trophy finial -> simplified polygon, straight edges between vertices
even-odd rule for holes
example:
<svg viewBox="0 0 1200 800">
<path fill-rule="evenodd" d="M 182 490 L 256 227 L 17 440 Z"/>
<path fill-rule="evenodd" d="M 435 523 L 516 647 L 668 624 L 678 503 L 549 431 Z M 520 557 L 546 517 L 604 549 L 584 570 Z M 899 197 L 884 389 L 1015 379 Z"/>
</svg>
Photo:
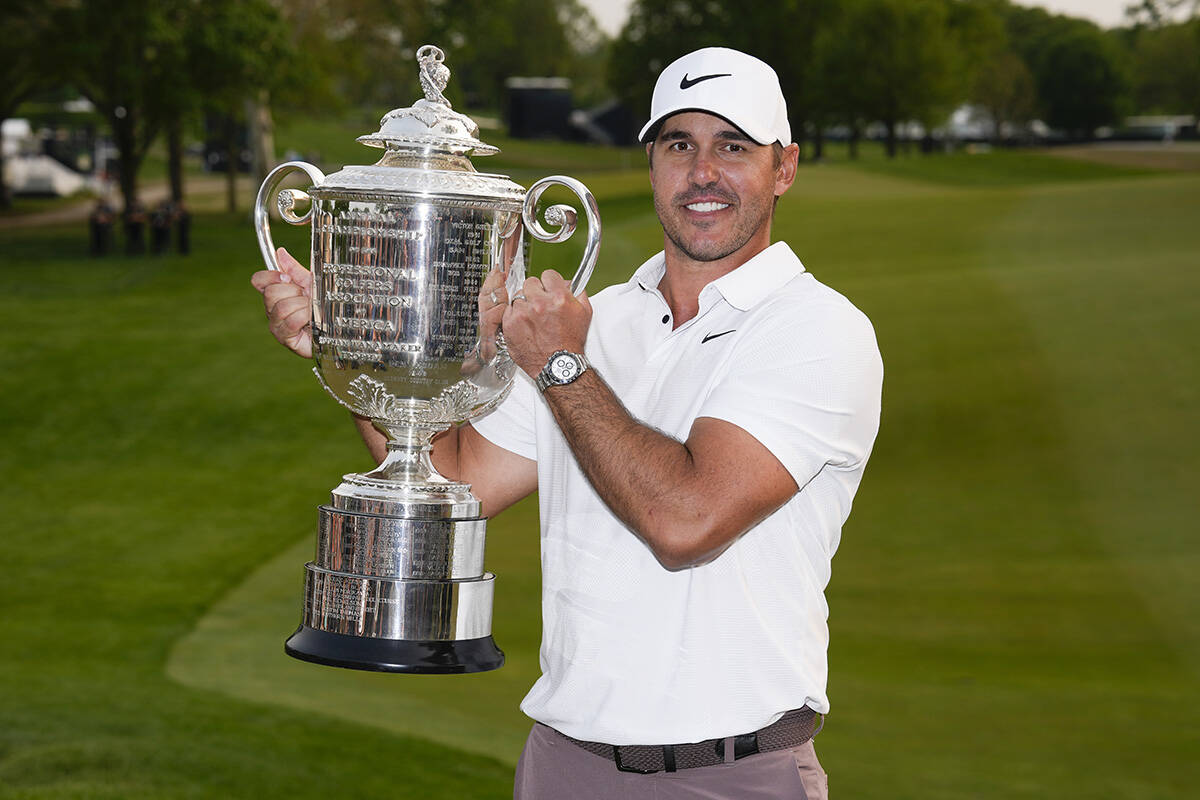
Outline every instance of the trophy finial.
<svg viewBox="0 0 1200 800">
<path fill-rule="evenodd" d="M 419 79 L 427 101 L 451 107 L 449 101 L 444 97 L 443 92 L 447 85 L 450 75 L 450 69 L 444 65 L 444 52 L 439 48 L 433 45 L 425 45 L 417 50 L 417 58 L 420 69 Z"/>
<path fill-rule="evenodd" d="M 419 47 L 415 55 L 419 66 L 419 79 L 424 95 L 410 107 L 394 109 L 385 114 L 376 133 L 359 137 L 358 141 L 369 146 L 384 148 L 390 152 L 428 161 L 429 153 L 478 156 L 489 155 L 498 152 L 498 148 L 480 141 L 478 125 L 467 116 L 453 110 L 443 93 L 451 74 L 450 69 L 444 64 L 445 52 L 431 43 Z"/>
</svg>

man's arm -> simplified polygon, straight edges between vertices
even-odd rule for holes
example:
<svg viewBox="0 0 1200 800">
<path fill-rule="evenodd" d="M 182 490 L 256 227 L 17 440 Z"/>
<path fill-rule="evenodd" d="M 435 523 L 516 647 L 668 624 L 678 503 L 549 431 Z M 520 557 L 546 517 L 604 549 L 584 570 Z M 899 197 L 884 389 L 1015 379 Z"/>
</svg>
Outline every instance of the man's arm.
<svg viewBox="0 0 1200 800">
<path fill-rule="evenodd" d="M 572 384 L 548 388 L 544 395 L 581 468 L 610 509 L 648 545 L 658 560 L 666 569 L 678 569 L 710 561 L 726 549 L 732 542 L 786 502 L 799 490 L 793 477 L 766 447 L 738 426 L 719 419 L 698 418 L 683 443 L 634 420 L 595 371 L 588 371 Z"/>
<path fill-rule="evenodd" d="M 581 468 L 608 507 L 646 543 L 663 566 L 674 570 L 712 559 L 750 528 L 784 504 L 799 488 L 789 472 L 763 444 L 737 425 L 713 418 L 698 418 L 683 443 L 635 420 L 596 372 L 590 369 L 571 385 L 549 387 L 543 394 Z M 549 270 L 540 279 L 530 278 L 504 315 L 503 324 L 511 356 L 531 377 L 541 370 L 550 354 L 561 348 L 582 353 L 592 312 L 587 297 L 573 298 L 564 279 Z"/>
</svg>

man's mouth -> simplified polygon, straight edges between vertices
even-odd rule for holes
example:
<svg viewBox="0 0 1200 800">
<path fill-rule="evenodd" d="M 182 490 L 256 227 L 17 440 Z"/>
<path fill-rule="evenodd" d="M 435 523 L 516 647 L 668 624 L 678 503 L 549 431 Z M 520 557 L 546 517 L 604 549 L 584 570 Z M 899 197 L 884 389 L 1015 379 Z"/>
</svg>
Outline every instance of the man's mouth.
<svg viewBox="0 0 1200 800">
<path fill-rule="evenodd" d="M 687 204 L 683 207 L 691 211 L 704 213 L 718 211 L 729 207 L 728 203 L 714 202 L 700 202 Z"/>
</svg>

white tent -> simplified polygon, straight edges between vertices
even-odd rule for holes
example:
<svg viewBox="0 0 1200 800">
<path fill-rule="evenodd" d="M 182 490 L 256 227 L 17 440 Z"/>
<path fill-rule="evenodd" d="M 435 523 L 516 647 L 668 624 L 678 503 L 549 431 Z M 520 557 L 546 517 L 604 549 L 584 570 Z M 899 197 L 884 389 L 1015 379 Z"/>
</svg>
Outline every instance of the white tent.
<svg viewBox="0 0 1200 800">
<path fill-rule="evenodd" d="M 4 177 L 13 194 L 29 194 L 67 196 L 87 188 L 87 181 L 85 177 L 46 155 L 22 155 L 6 159 Z"/>
</svg>

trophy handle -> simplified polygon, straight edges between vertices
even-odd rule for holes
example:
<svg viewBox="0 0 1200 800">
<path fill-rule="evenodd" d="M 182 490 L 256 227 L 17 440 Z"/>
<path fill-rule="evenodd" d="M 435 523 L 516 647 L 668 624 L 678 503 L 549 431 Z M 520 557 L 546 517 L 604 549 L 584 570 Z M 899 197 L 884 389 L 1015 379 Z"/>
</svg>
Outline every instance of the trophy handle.
<svg viewBox="0 0 1200 800">
<path fill-rule="evenodd" d="M 584 204 L 588 225 L 588 236 L 584 256 L 570 284 L 572 292 L 577 295 L 583 291 L 596 265 L 601 237 L 601 225 L 597 203 L 591 192 L 578 180 L 565 176 L 549 176 L 536 182 L 527 193 L 522 214 L 525 225 L 536 239 L 544 242 L 557 243 L 565 241 L 571 237 L 576 228 L 577 212 L 569 205 L 554 205 L 545 210 L 545 220 L 558 228 L 553 231 L 547 231 L 538 220 L 536 211 L 537 203 L 545 189 L 552 185 L 561 185 L 573 191 Z"/>
<path fill-rule="evenodd" d="M 322 183 L 326 176 L 314 165 L 300 161 L 289 161 L 277 166 L 266 176 L 257 195 L 254 211 L 254 224 L 263 259 L 268 269 L 279 272 L 273 241 L 270 233 L 268 203 L 282 179 L 294 171 L 304 171 L 315 185 Z M 278 193 L 277 203 L 279 211 L 283 219 L 294 226 L 310 221 L 313 211 L 312 205 L 304 215 L 296 215 L 293 209 L 297 199 L 308 199 L 308 194 L 299 190 L 286 189 Z"/>
</svg>

